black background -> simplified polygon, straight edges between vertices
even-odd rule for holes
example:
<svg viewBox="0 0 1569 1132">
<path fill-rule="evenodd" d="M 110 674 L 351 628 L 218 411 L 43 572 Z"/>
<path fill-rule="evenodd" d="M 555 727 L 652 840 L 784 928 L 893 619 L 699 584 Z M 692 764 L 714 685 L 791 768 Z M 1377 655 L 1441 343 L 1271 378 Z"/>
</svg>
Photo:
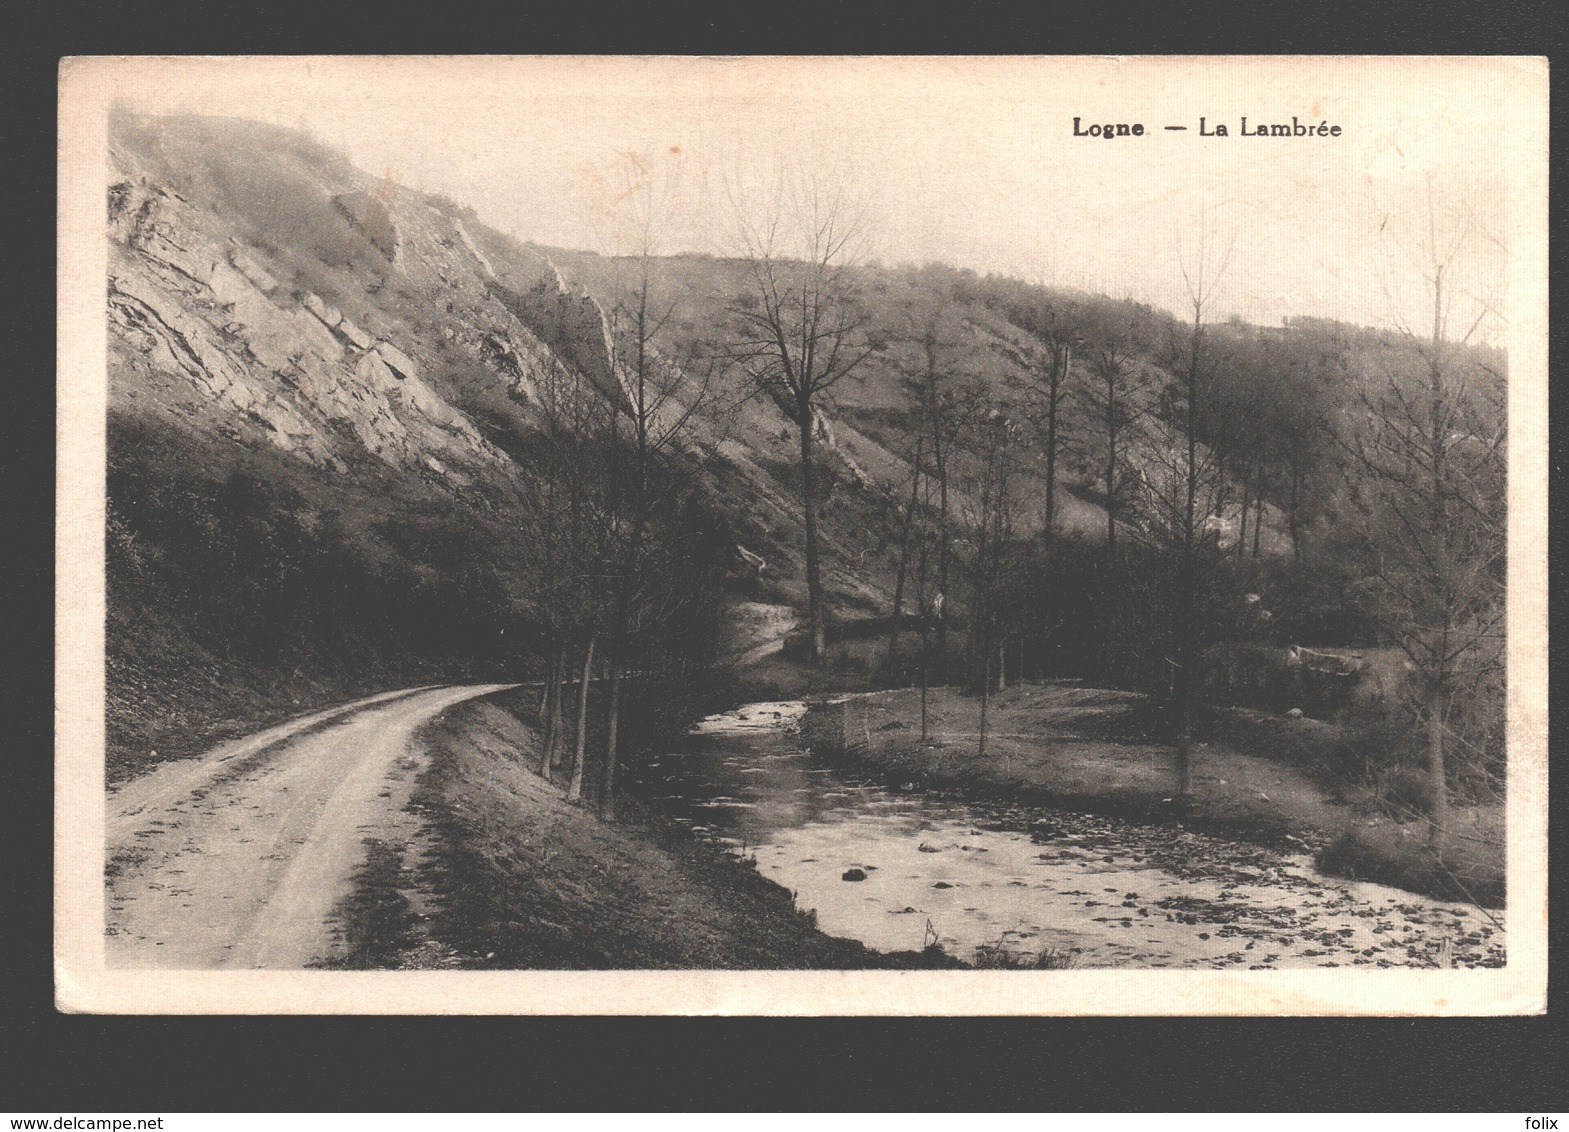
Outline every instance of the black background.
<svg viewBox="0 0 1569 1132">
<path fill-rule="evenodd" d="M 880 7 L 715 4 L 666 7 L 580 3 L 469 5 L 188 3 L 151 6 L 14 2 L 7 6 L 0 129 L 5 231 L 0 467 L 6 543 L 0 638 L 6 663 L 0 804 L 6 868 L 0 932 L 6 946 L 0 1109 L 16 1114 L 187 1111 L 757 1110 L 1332 1111 L 1564 1111 L 1569 1093 L 1569 1048 L 1563 1024 L 1563 915 L 1552 916 L 1550 1009 L 1547 1017 L 1508 1019 L 917 1019 L 887 1020 L 384 1018 L 102 1018 L 56 1014 L 51 987 L 53 428 L 55 69 L 61 54 L 612 52 L 711 53 L 1146 53 L 1551 54 L 1563 37 L 1551 3 L 1216 6 L 1173 4 L 1135 7 L 909 3 Z M 1554 783 L 1552 811 L 1562 815 L 1563 783 Z M 1562 559 L 1554 552 L 1550 576 L 1563 577 Z"/>
</svg>

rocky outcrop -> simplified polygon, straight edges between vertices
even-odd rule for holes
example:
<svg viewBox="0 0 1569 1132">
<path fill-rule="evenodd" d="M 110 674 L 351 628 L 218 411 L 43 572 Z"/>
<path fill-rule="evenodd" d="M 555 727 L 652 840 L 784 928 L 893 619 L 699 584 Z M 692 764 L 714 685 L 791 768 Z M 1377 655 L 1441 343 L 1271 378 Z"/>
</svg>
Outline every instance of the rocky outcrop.
<svg viewBox="0 0 1569 1132">
<path fill-rule="evenodd" d="M 598 302 L 583 288 L 570 286 L 552 262 L 548 272 L 523 294 L 515 296 L 524 318 L 546 345 L 592 383 L 604 396 L 625 398 L 626 394 L 615 365 L 615 352 L 608 318 Z"/>
<path fill-rule="evenodd" d="M 381 359 L 393 372 L 396 377 L 410 381 L 417 381 L 419 377 L 418 367 L 408 356 L 391 344 L 383 341 L 375 344 L 374 349 Z"/>
<path fill-rule="evenodd" d="M 145 175 L 132 155 L 115 154 L 122 170 L 110 193 L 111 267 L 109 285 L 111 357 L 125 363 L 111 368 L 111 399 L 135 403 L 143 411 L 165 411 L 180 421 L 245 444 L 268 443 L 319 467 L 348 470 L 356 447 L 386 464 L 434 475 L 447 486 L 466 487 L 485 469 L 506 474 L 511 460 L 481 436 L 471 420 L 428 383 L 410 348 L 372 334 L 313 289 L 290 287 L 287 269 L 271 263 L 268 254 L 221 230 L 215 221 Z M 398 242 L 379 227 L 374 201 L 340 197 L 339 207 L 357 208 L 368 235 Z"/>
<path fill-rule="evenodd" d="M 334 203 L 376 249 L 392 263 L 399 262 L 403 245 L 402 237 L 392 212 L 392 202 L 396 191 L 389 186 L 383 186 L 374 191 L 356 191 L 339 194 L 333 198 Z"/>
<path fill-rule="evenodd" d="M 303 299 L 306 309 L 328 327 L 333 328 L 337 327 L 342 321 L 342 313 L 335 308 L 323 302 L 319 297 L 312 293 L 306 293 Z"/>
<path fill-rule="evenodd" d="M 375 339 L 363 331 L 347 318 L 341 318 L 334 328 L 338 334 L 351 345 L 360 350 L 369 350 L 375 343 Z"/>
<path fill-rule="evenodd" d="M 454 225 L 460 239 L 465 247 L 473 256 L 480 265 L 488 279 L 496 279 L 496 274 L 490 261 L 477 246 L 462 221 L 454 219 Z"/>
<path fill-rule="evenodd" d="M 540 402 L 540 384 L 546 369 L 550 364 L 550 352 L 520 325 L 511 333 L 499 330 L 478 332 L 473 337 L 473 348 L 507 384 L 510 391 L 524 401 L 536 404 Z"/>
<path fill-rule="evenodd" d="M 198 449 L 216 477 L 228 474 L 222 446 L 232 443 L 237 467 L 266 467 L 287 481 L 289 464 L 273 452 L 349 478 L 343 485 L 440 507 L 448 501 L 513 515 L 537 470 L 529 466 L 547 393 L 632 403 L 632 376 L 618 363 L 611 316 L 615 281 L 559 253 L 560 271 L 542 250 L 484 229 L 473 214 L 413 191 L 397 191 L 275 131 L 197 127 L 170 120 L 122 130 L 111 137 L 109 202 L 109 410 L 155 428 L 115 434 L 159 436 L 158 428 L 199 434 Z M 738 422 L 687 416 L 680 394 L 666 402 L 655 433 L 682 419 L 682 450 L 716 475 L 716 505 L 731 509 L 742 572 L 789 579 L 799 572 L 800 518 L 789 485 L 795 429 L 763 398 L 734 409 Z M 863 479 L 852 462 L 831 455 L 848 445 L 881 476 L 875 446 L 819 412 L 812 422 L 832 485 Z M 654 352 L 661 374 L 680 375 L 675 360 Z M 307 494 L 331 481 L 311 475 L 300 481 Z"/>
</svg>

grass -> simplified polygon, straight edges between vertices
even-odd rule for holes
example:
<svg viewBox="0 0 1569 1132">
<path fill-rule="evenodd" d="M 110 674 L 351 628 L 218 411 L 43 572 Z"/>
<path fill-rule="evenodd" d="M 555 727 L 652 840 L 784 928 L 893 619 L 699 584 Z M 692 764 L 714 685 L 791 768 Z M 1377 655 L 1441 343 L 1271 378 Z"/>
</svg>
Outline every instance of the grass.
<svg viewBox="0 0 1569 1132">
<path fill-rule="evenodd" d="M 1342 831 L 1316 855 L 1315 864 L 1323 872 L 1352 879 L 1369 880 L 1454 901 L 1471 902 L 1483 908 L 1502 908 L 1506 900 L 1506 878 L 1495 855 L 1485 844 L 1468 839 L 1451 841 L 1440 853 L 1426 844 L 1425 833 L 1420 827 L 1413 833 L 1405 827 L 1369 827 L 1352 825 Z"/>
<path fill-rule="evenodd" d="M 976 948 L 972 964 L 976 969 L 999 970 L 1060 970 L 1071 969 L 1077 966 L 1077 956 L 1049 946 L 1037 952 L 1021 951 L 1007 946 L 1005 939 L 1000 938 L 996 941 L 980 945 Z"/>
<path fill-rule="evenodd" d="M 381 969 L 399 965 L 398 959 L 420 942 L 419 919 L 405 891 L 414 881 L 414 870 L 406 863 L 404 851 L 377 838 L 364 838 L 366 856 L 354 875 L 352 893 L 333 911 L 342 948 L 318 965 L 324 968 L 346 970 Z"/>
</svg>

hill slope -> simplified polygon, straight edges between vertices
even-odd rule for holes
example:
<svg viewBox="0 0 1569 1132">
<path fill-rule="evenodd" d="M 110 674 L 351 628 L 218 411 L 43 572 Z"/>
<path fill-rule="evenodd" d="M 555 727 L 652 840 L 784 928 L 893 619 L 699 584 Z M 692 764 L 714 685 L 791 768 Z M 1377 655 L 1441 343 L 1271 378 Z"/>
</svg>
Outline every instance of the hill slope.
<svg viewBox="0 0 1569 1132">
<path fill-rule="evenodd" d="M 378 687 L 388 679 L 471 678 L 535 670 L 539 633 L 537 528 L 543 385 L 569 372 L 588 399 L 616 397 L 603 310 L 543 253 L 488 229 L 459 205 L 378 182 L 298 133 L 234 120 L 118 116 L 112 134 L 108 201 L 110 744 L 116 774 L 181 753 L 278 709 Z M 796 601 L 800 538 L 786 418 L 770 405 L 751 400 L 724 421 L 695 417 L 676 454 L 694 502 L 692 557 L 723 557 L 739 543 L 765 558 L 767 585 L 741 576 L 731 596 Z M 834 599 L 871 611 L 887 599 L 877 568 L 836 550 L 840 531 L 875 528 L 885 503 L 846 459 L 828 461 L 856 496 L 827 527 Z"/>
<path fill-rule="evenodd" d="M 305 135 L 248 121 L 115 115 L 108 192 L 109 440 L 108 587 L 109 738 L 113 773 L 123 775 L 286 711 L 406 682 L 528 677 L 555 625 L 543 594 L 560 582 L 544 506 L 563 386 L 578 407 L 626 398 L 611 312 L 627 261 L 525 244 L 487 227 L 464 205 L 371 177 Z M 1125 456 L 1130 477 L 1146 476 L 1171 438 L 1166 346 L 1178 328 L 1168 315 L 1143 307 L 934 267 L 855 269 L 855 280 L 877 348 L 824 403 L 820 519 L 829 612 L 842 620 L 887 615 L 897 583 L 902 509 L 922 420 L 910 386 L 922 363 L 917 332 L 923 312 L 943 312 L 942 362 L 961 409 L 1003 404 L 1027 419 L 1036 413 L 1045 346 L 1030 312 L 1071 310 L 1083 322 L 1068 378 L 1079 389 L 1107 312 L 1140 322 L 1141 423 Z M 669 456 L 676 490 L 664 537 L 686 559 L 680 648 L 691 662 L 755 653 L 744 626 L 778 627 L 805 602 L 796 425 L 726 363 L 727 310 L 747 286 L 742 261 L 678 255 L 649 263 L 654 306 L 671 313 L 654 346 L 674 360 L 703 345 L 719 378 Z M 1060 532 L 1085 543 L 1105 538 L 1107 500 L 1091 414 L 1076 393 L 1064 402 L 1054 504 Z M 1326 505 L 1298 503 L 1297 483 L 1236 463 L 1223 477 L 1218 519 L 1223 541 L 1252 496 L 1251 528 L 1264 556 L 1286 557 Z M 1328 331 L 1309 324 L 1284 330 L 1215 327 L 1225 347 L 1269 367 L 1311 358 Z M 1046 506 L 1044 470 L 1032 439 L 1017 479 L 1017 537 L 1037 535 Z M 1248 417 L 1260 385 L 1237 378 L 1228 413 Z M 973 507 L 961 476 L 952 484 L 956 523 Z M 1352 351 L 1370 357 L 1384 347 L 1364 333 Z M 675 405 L 692 404 L 697 377 L 677 389 Z M 1326 403 L 1345 392 L 1323 384 Z"/>
</svg>

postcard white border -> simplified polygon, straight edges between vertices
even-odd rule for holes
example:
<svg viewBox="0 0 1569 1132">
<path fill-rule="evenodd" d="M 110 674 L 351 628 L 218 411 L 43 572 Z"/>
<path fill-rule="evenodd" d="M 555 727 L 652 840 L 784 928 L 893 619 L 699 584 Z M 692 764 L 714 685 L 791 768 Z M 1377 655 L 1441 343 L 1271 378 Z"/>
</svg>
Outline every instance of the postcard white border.
<svg viewBox="0 0 1569 1132">
<path fill-rule="evenodd" d="M 215 82 L 243 67 L 288 72 L 308 61 L 288 58 L 101 58 L 65 59 L 60 68 L 56 742 L 56 995 L 63 1011 L 138 1014 L 929 1015 L 1478 1015 L 1538 1013 L 1545 1009 L 1547 945 L 1547 62 L 1539 58 L 1453 59 L 1478 96 L 1506 99 L 1510 172 L 1508 338 L 1510 372 L 1508 962 L 1505 968 L 1447 971 L 1334 969 L 1317 971 L 779 972 L 245 972 L 112 970 L 105 967 L 103 876 L 104 782 L 104 426 L 106 401 L 105 204 L 108 105 L 119 93 L 156 80 L 162 67 L 213 67 Z M 1115 66 L 1124 79 L 1137 67 L 1224 71 L 1364 65 L 1430 71 L 1434 60 L 1297 57 L 1145 57 L 1102 59 L 1051 60 L 1057 70 Z M 382 83 L 427 67 L 497 66 L 495 58 L 367 58 Z M 729 81 L 757 87 L 762 70 L 797 65 L 787 58 L 727 60 Z M 928 65 L 989 67 L 1000 61 L 945 57 Z M 907 57 L 882 63 L 905 70 L 924 61 Z M 878 58 L 853 62 L 874 73 Z"/>
</svg>

